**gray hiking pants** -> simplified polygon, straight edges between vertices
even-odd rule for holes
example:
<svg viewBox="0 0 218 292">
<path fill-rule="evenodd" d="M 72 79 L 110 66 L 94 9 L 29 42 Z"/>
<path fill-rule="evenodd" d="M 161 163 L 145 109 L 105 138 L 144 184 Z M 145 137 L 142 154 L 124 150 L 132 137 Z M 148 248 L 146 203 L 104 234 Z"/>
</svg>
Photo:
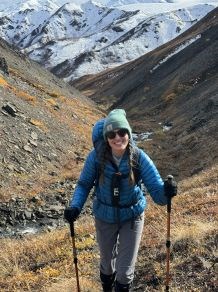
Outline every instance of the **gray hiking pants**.
<svg viewBox="0 0 218 292">
<path fill-rule="evenodd" d="M 104 222 L 98 219 L 95 220 L 97 239 L 100 251 L 100 271 L 106 275 L 110 275 L 116 272 L 116 278 L 119 283 L 124 284 L 128 284 L 132 282 L 134 277 L 134 273 L 137 256 L 142 234 L 144 222 L 144 213 L 137 218 L 133 220 L 127 221 L 123 223 L 117 224 L 112 224 Z"/>
</svg>

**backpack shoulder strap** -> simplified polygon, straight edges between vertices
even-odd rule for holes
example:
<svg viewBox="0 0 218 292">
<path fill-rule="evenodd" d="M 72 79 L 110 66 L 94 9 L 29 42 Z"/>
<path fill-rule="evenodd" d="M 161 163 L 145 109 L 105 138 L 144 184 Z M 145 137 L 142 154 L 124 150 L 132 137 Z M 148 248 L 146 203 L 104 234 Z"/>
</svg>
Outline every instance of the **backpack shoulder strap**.
<svg viewBox="0 0 218 292">
<path fill-rule="evenodd" d="M 133 172 L 136 184 L 140 186 L 141 186 L 141 180 L 140 169 L 139 165 L 140 153 L 140 149 L 138 147 L 134 147 L 133 156 L 133 158 L 135 162 L 133 168 Z"/>
</svg>

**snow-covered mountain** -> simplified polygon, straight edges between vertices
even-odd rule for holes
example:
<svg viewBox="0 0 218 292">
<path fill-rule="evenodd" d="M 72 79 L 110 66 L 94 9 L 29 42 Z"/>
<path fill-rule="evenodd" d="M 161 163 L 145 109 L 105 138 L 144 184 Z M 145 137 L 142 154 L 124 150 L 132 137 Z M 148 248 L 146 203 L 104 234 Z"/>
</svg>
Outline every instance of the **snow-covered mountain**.
<svg viewBox="0 0 218 292">
<path fill-rule="evenodd" d="M 91 1 L 49 0 L 2 0 L 0 4 L 0 36 L 9 42 L 17 46 L 25 52 L 32 58 L 52 71 L 67 81 L 78 78 L 84 75 L 96 73 L 105 69 L 119 65 L 139 57 L 172 39 L 186 30 L 218 5 L 215 1 L 202 1 L 198 0 L 186 1 L 173 0 L 169 1 L 159 0 L 112 0 L 108 1 L 104 0 Z"/>
<path fill-rule="evenodd" d="M 0 36 L 6 40 L 11 43 L 16 44 L 23 38 L 27 35 L 31 33 L 33 30 L 39 26 L 51 16 L 59 7 L 59 6 L 55 4 L 50 0 L 45 1 L 41 0 L 29 1 L 18 0 L 12 1 L 7 1 L 1 0 L 0 7 Z"/>
</svg>

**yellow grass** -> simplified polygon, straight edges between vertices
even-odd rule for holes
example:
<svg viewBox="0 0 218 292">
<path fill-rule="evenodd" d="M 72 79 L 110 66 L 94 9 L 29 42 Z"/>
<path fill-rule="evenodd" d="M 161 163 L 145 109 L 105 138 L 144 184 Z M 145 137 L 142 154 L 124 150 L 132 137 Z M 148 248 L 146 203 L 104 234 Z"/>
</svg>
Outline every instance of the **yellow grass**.
<svg viewBox="0 0 218 292">
<path fill-rule="evenodd" d="M 35 103 L 36 101 L 37 100 L 35 96 L 33 96 L 26 92 L 18 89 L 12 86 L 1 76 L 0 77 L 0 86 L 1 86 L 10 91 L 11 91 L 17 96 L 23 99 L 28 102 Z"/>
<path fill-rule="evenodd" d="M 4 87 L 8 86 L 8 82 L 1 76 L 0 77 L 0 86 Z"/>
<path fill-rule="evenodd" d="M 36 119 L 32 119 L 31 117 L 30 122 L 30 123 L 46 132 L 47 131 L 47 127 L 44 125 L 43 121 L 40 121 Z"/>
<path fill-rule="evenodd" d="M 24 238 L 20 239 L 1 239 L 0 246 L 1 251 L 0 256 L 0 285 L 1 291 L 41 291 L 45 292 L 68 291 L 76 291 L 75 267 L 73 263 L 72 244 L 68 227 L 63 229 Z M 171 235 L 172 249 L 177 245 L 187 241 L 188 243 L 188 249 L 184 250 L 179 250 L 175 255 L 171 265 L 172 275 L 176 277 L 176 268 L 191 256 L 195 255 L 202 258 L 208 254 L 207 245 L 205 243 L 206 237 L 211 236 L 217 232 L 217 218 L 215 212 L 217 193 L 217 165 L 198 175 L 194 176 L 179 183 L 179 193 L 177 197 L 173 199 L 171 217 Z M 76 243 L 78 255 L 78 263 L 80 279 L 81 291 L 90 291 L 96 292 L 100 291 L 100 285 L 98 275 L 98 270 L 99 256 L 96 244 L 93 219 L 83 215 L 76 223 Z M 166 226 L 166 222 L 167 216 L 166 207 L 160 207 L 154 204 L 148 199 L 149 203 L 149 207 L 145 214 L 145 226 L 141 245 L 141 249 L 146 248 L 150 248 L 157 255 L 165 252 Z M 156 271 L 160 277 L 164 278 L 165 274 L 165 266 L 162 262 L 154 261 L 153 264 Z M 145 258 L 140 259 L 140 251 L 139 254 L 139 263 L 144 264 Z M 175 285 L 172 291 L 181 291 L 181 289 Z M 193 287 L 192 291 L 200 291 Z M 214 255 L 216 254 L 214 242 Z"/>
<path fill-rule="evenodd" d="M 63 278 L 68 282 L 68 280 L 66 279 L 75 278 L 75 270 L 73 262 L 72 247 L 71 237 L 70 237 L 68 228 L 63 228 L 65 229 L 33 236 L 29 236 L 23 239 L 2 239 L 0 245 L 1 250 L 0 259 L 0 285 L 1 291 L 24 291 L 41 291 L 46 284 L 48 287 L 55 283 L 56 279 Z M 78 261 L 86 265 L 79 265 L 81 281 L 85 286 L 89 281 L 89 286 L 93 287 L 93 263 L 98 256 L 96 252 L 94 252 L 95 243 L 95 239 L 93 235 L 93 222 L 86 219 L 86 223 L 81 221 L 80 225 L 75 227 L 76 233 L 76 243 L 78 255 Z M 74 280 L 70 286 L 75 286 L 75 282 Z M 94 272 L 97 271 L 95 267 Z"/>
<path fill-rule="evenodd" d="M 22 98 L 23 99 L 28 102 L 35 103 L 37 99 L 36 97 L 29 94 L 23 91 L 17 90 L 15 91 L 14 89 L 14 92 L 17 96 Z"/>
<path fill-rule="evenodd" d="M 211 221 L 205 221 L 192 220 L 189 225 L 184 225 L 176 226 L 173 231 L 173 237 L 175 242 L 184 239 L 190 239 L 194 241 L 198 241 L 199 242 L 203 240 L 206 234 L 209 234 L 218 229 L 215 220 L 211 222 Z"/>
<path fill-rule="evenodd" d="M 49 105 L 56 106 L 59 104 L 52 98 L 47 99 L 46 101 Z"/>
</svg>

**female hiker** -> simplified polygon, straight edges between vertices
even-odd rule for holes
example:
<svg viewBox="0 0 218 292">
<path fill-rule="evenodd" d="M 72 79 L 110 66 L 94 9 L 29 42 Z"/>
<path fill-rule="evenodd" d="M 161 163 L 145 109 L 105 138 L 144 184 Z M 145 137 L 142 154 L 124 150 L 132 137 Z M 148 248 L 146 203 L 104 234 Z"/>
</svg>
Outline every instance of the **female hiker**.
<svg viewBox="0 0 218 292">
<path fill-rule="evenodd" d="M 93 131 L 93 140 L 95 148 L 90 152 L 87 158 L 76 187 L 69 207 L 65 209 L 64 215 L 66 220 L 70 223 L 76 220 L 80 213 L 91 189 L 95 183 L 95 195 L 93 203 L 93 212 L 95 219 L 96 234 L 100 252 L 100 275 L 103 291 L 110 292 L 114 286 L 116 292 L 129 291 L 133 284 L 134 272 L 136 260 L 144 224 L 144 211 L 146 207 L 146 199 L 140 186 L 139 180 L 141 180 L 155 203 L 162 205 L 167 205 L 167 196 L 174 197 L 177 192 L 177 187 L 175 182 L 163 181 L 151 159 L 140 149 L 135 146 L 132 139 L 132 131 L 123 109 L 115 109 L 109 113 L 107 117 L 102 121 L 94 126 Z"/>
</svg>

